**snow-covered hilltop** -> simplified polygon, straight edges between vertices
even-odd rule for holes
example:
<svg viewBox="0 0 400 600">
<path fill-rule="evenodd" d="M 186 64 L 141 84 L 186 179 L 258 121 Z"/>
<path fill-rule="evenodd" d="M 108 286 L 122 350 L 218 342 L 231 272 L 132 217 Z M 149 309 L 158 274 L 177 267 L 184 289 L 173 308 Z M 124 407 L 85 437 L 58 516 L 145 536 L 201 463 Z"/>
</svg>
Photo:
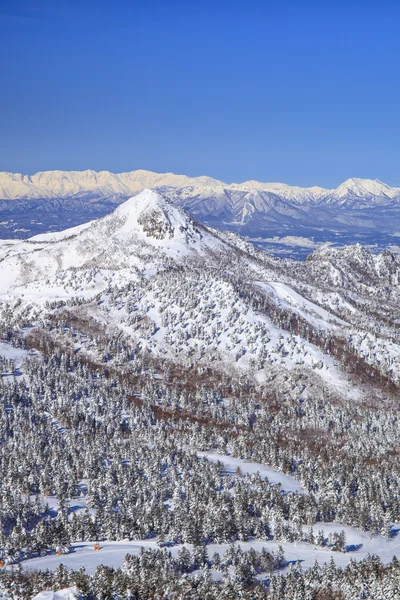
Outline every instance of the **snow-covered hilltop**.
<svg viewBox="0 0 400 600">
<path fill-rule="evenodd" d="M 218 237 L 196 222 L 188 215 L 154 190 L 146 190 L 116 208 L 114 212 L 98 220 L 60 232 L 39 235 L 24 241 L 11 243 L 7 241 L 0 242 L 0 279 L 1 293 L 18 293 L 22 290 L 45 295 L 50 286 L 54 284 L 54 278 L 63 275 L 70 275 L 97 269 L 111 277 L 130 278 L 140 270 L 151 270 L 154 262 L 164 263 L 168 257 L 177 257 L 181 259 L 210 251 L 223 252 L 226 246 Z M 100 286 L 105 284 L 106 275 L 97 282 Z"/>
</svg>

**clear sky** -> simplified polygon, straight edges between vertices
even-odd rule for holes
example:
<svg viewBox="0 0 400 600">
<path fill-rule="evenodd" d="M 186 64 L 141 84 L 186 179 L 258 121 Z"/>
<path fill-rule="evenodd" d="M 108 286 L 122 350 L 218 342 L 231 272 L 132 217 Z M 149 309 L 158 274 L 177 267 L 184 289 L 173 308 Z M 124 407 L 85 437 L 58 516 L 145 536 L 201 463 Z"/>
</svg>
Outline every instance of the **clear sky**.
<svg viewBox="0 0 400 600">
<path fill-rule="evenodd" d="M 396 1 L 322 0 L 317 1 L 221 0 L 142 0 L 0 0 L 0 169 L 25 173 L 53 169 L 105 169 L 117 172 L 139 168 L 197 175 L 206 174 L 229 182 L 251 179 L 333 187 L 352 176 L 376 178 L 400 187 L 400 2 Z"/>
</svg>

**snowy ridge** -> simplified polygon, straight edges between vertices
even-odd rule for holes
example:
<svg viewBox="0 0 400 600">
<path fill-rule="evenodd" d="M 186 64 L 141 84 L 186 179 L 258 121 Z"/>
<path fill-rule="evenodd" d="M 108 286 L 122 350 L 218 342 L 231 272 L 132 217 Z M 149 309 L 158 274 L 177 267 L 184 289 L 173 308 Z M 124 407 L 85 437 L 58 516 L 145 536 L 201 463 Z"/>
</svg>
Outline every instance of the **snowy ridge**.
<svg viewBox="0 0 400 600">
<path fill-rule="evenodd" d="M 126 173 L 114 174 L 108 171 L 97 172 L 92 170 L 80 171 L 56 171 L 39 172 L 31 176 L 17 173 L 0 172 L 0 198 L 5 199 L 30 198 L 48 198 L 71 197 L 92 193 L 98 196 L 123 195 L 127 196 L 140 192 L 149 187 L 158 187 L 165 186 L 180 187 L 192 184 L 202 185 L 206 184 L 221 183 L 208 177 L 191 178 L 184 175 L 176 175 L 172 173 L 160 174 L 149 171 L 141 170 Z"/>
<path fill-rule="evenodd" d="M 108 198 L 114 196 L 127 196 L 139 193 L 147 188 L 172 189 L 180 190 L 178 195 L 182 200 L 203 201 L 214 198 L 220 203 L 226 194 L 234 198 L 235 194 L 248 195 L 254 200 L 259 193 L 264 193 L 298 205 L 311 205 L 318 203 L 330 205 L 336 203 L 342 205 L 348 203 L 354 204 L 354 200 L 361 200 L 365 203 L 379 204 L 400 197 L 400 188 L 393 188 L 378 180 L 354 178 L 349 179 L 334 189 L 327 189 L 317 186 L 305 188 L 281 183 L 265 183 L 253 180 L 229 184 L 206 176 L 192 177 L 170 173 L 161 174 L 143 170 L 115 174 L 108 171 L 97 172 L 92 170 L 84 171 L 55 171 L 39 172 L 31 176 L 17 173 L 0 172 L 0 199 L 9 200 L 21 199 L 70 198 L 84 196 L 95 198 Z M 235 201 L 227 200 L 231 206 Z"/>
</svg>

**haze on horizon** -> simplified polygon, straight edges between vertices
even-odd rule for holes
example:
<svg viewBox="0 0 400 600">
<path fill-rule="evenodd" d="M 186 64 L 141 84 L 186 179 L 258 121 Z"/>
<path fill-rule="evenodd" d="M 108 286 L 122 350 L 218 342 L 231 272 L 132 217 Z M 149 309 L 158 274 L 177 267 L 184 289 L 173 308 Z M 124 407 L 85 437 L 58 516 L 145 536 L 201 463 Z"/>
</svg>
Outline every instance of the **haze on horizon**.
<svg viewBox="0 0 400 600">
<path fill-rule="evenodd" d="M 393 186 L 399 186 L 398 107 L 400 93 L 398 20 L 400 9 L 395 1 L 337 2 L 271 2 L 203 1 L 197 4 L 174 0 L 166 3 L 119 0 L 115 2 L 64 0 L 53 4 L 50 0 L 4 0 L 0 7 L 0 29 L 2 92 L 0 99 L 0 170 L 28 173 L 52 169 L 129 171 L 140 168 L 154 171 L 182 173 L 191 176 L 208 175 L 227 182 L 248 180 L 279 181 L 294 185 L 334 188 L 349 177 L 377 178 Z"/>
</svg>

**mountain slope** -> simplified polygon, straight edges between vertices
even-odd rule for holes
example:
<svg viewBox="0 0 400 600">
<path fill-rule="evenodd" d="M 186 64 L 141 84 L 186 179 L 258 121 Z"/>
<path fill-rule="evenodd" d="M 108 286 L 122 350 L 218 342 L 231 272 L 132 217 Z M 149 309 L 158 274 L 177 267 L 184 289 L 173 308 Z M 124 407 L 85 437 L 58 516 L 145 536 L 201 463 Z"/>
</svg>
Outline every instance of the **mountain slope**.
<svg viewBox="0 0 400 600">
<path fill-rule="evenodd" d="M 400 519 L 399 416 L 400 368 L 400 257 L 388 251 L 374 255 L 361 245 L 319 248 L 304 262 L 274 258 L 231 231 L 219 231 L 202 225 L 178 206 L 179 198 L 169 198 L 155 190 L 146 190 L 116 207 L 111 214 L 63 231 L 42 234 L 26 240 L 0 241 L 0 496 L 3 500 L 0 522 L 0 596 L 32 598 L 40 589 L 95 590 L 94 596 L 154 598 L 155 589 L 170 590 L 175 597 L 232 598 L 250 588 L 247 598 L 260 596 L 256 575 L 263 581 L 278 572 L 264 598 L 279 597 L 288 560 L 312 567 L 318 598 L 324 595 L 323 581 L 329 581 L 326 597 L 349 592 L 349 572 L 355 582 L 350 595 L 359 598 L 360 582 L 373 598 L 393 597 L 400 564 L 393 559 L 389 573 L 393 587 L 374 586 L 371 573 L 387 574 L 375 553 L 388 563 L 400 547 L 396 535 Z M 286 598 L 303 597 L 311 578 L 297 566 L 287 575 Z M 289 209 L 284 200 L 256 191 L 258 206 L 269 213 Z M 246 214 L 234 213 L 247 219 L 254 207 L 247 196 Z M 292 219 L 306 207 L 290 207 Z M 123 563 L 123 571 L 114 571 L 106 566 Z M 99 564 L 93 578 L 88 578 L 82 565 L 90 572 Z M 316 558 L 327 567 L 313 564 Z"/>
</svg>

